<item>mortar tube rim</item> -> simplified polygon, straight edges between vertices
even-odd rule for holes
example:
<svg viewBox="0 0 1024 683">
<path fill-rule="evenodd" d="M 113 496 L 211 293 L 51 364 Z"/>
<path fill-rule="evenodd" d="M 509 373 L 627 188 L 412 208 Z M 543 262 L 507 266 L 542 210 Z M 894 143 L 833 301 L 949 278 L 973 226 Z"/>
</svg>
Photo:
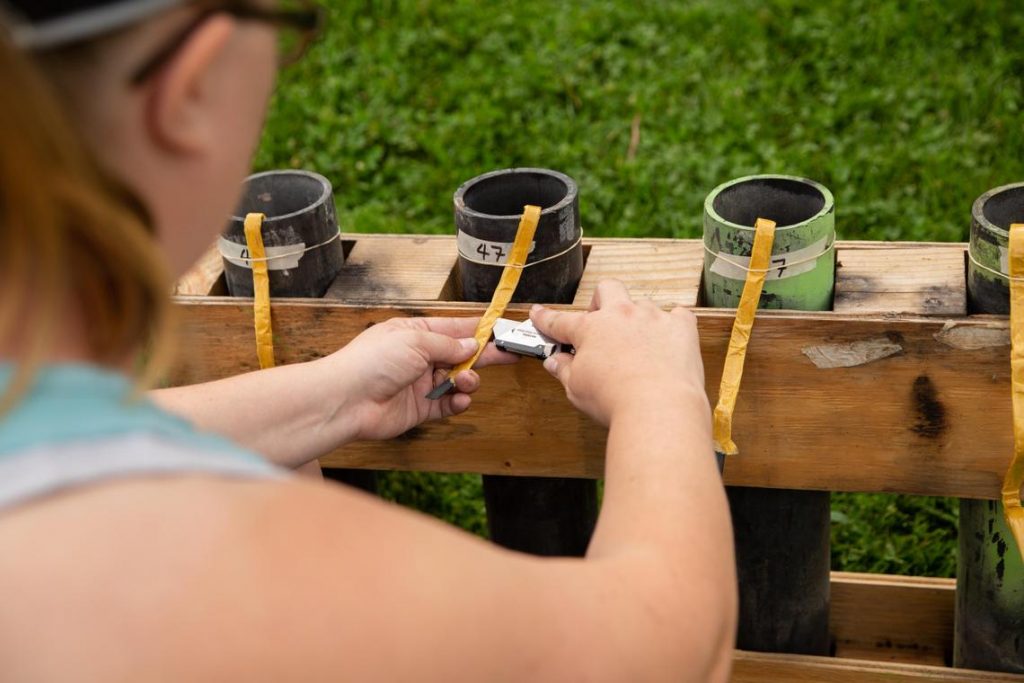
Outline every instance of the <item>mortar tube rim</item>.
<svg viewBox="0 0 1024 683">
<path fill-rule="evenodd" d="M 576 201 L 578 197 L 578 186 L 574 179 L 566 174 L 556 170 L 534 167 L 511 167 L 492 171 L 474 177 L 462 183 L 455 192 L 453 198 L 455 209 L 469 216 L 487 219 L 503 219 L 514 220 L 521 217 L 521 213 L 507 215 L 483 213 L 469 207 L 465 202 L 464 198 L 467 190 L 470 186 L 499 175 L 519 173 L 537 173 L 554 177 L 563 182 L 567 188 L 566 196 L 557 203 L 541 210 L 541 216 L 558 212 Z"/>
<path fill-rule="evenodd" d="M 756 227 L 739 224 L 726 220 L 716 212 L 713 206 L 714 199 L 728 187 L 753 180 L 788 180 L 803 183 L 809 185 L 820 192 L 824 200 L 822 208 L 814 215 L 797 223 L 781 226 L 776 226 L 776 233 L 787 231 L 803 227 L 829 213 L 834 212 L 834 198 L 830 190 L 824 185 L 807 177 L 779 174 L 755 174 L 729 180 L 715 187 L 705 198 L 704 207 L 706 214 L 723 225 L 731 229 L 752 232 L 756 232 Z"/>
<path fill-rule="evenodd" d="M 295 176 L 301 176 L 316 180 L 320 183 L 322 190 L 320 197 L 313 203 L 296 211 L 271 217 L 266 216 L 262 224 L 267 225 L 292 218 L 318 208 L 325 204 L 329 198 L 333 198 L 333 186 L 326 177 L 318 173 L 301 169 L 280 169 L 265 171 L 248 176 L 243 182 L 243 187 L 254 179 L 272 175 Z M 231 221 L 244 222 L 246 216 L 240 216 L 232 212 Z"/>
<path fill-rule="evenodd" d="M 996 187 L 986 191 L 976 199 L 972 205 L 971 215 L 974 220 L 982 227 L 987 230 L 992 232 L 1001 237 L 1009 238 L 1009 231 L 998 226 L 990 222 L 984 214 L 984 206 L 992 197 L 1003 192 L 1011 190 L 1024 188 L 1024 182 L 1017 182 Z"/>
</svg>

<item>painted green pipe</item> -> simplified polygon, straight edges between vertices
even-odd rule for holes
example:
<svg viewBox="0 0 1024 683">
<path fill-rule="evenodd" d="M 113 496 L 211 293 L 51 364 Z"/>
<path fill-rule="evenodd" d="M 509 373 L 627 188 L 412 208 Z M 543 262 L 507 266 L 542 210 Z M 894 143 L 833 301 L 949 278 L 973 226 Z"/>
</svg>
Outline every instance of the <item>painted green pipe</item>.
<svg viewBox="0 0 1024 683">
<path fill-rule="evenodd" d="M 954 665 L 958 667 L 1009 672 L 1024 672 L 1024 568 L 1004 519 L 1001 502 L 961 499 L 960 504 L 956 619 L 954 645 Z M 1011 224 L 1024 221 L 1024 182 L 993 189 L 979 197 L 973 205 L 968 264 L 968 302 L 971 313 L 1009 313 L 1009 290 L 1007 276 L 1008 231 Z M 1009 397 L 994 397 L 995 401 Z M 1007 453 L 1007 465 L 1012 454 Z"/>
<path fill-rule="evenodd" d="M 826 655 L 831 650 L 828 625 L 830 564 L 830 496 L 828 492 L 778 490 L 730 486 L 727 491 L 733 520 L 739 580 L 740 612 L 737 647 L 747 650 Z M 807 310 L 830 310 L 834 292 L 834 201 L 829 189 L 813 181 L 798 177 L 773 175 L 742 177 L 719 186 L 706 198 L 704 216 L 705 256 L 702 295 L 706 306 L 735 308 L 740 300 L 753 242 L 756 218 L 773 219 L 777 225 L 772 258 L 773 271 L 767 273 L 760 308 Z"/>
</svg>

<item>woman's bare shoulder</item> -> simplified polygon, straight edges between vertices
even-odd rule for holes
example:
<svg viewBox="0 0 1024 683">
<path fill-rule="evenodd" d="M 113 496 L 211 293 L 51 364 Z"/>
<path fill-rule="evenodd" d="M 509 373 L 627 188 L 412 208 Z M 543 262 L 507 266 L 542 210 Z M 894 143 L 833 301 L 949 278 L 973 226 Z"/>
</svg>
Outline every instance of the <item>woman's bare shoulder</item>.
<svg viewBox="0 0 1024 683">
<path fill-rule="evenodd" d="M 499 658 L 487 661 L 488 641 L 527 638 L 520 646 L 532 644 L 538 631 L 556 623 L 539 614 L 547 573 L 538 571 L 542 562 L 503 551 L 440 523 L 353 490 L 321 483 L 236 481 L 201 477 L 129 480 L 94 487 L 34 503 L 0 517 L 0 592 L 8 597 L 0 617 L 0 662 L 23 665 L 26 678 L 83 678 L 86 671 L 110 681 L 141 670 L 166 672 L 169 678 L 223 677 L 312 678 L 327 673 L 424 679 L 426 661 L 441 679 L 474 669 L 493 681 L 512 673 Z M 445 657 L 438 647 L 461 640 L 464 645 Z M 519 599 L 532 585 L 535 602 Z M 524 631 L 522 619 L 539 622 Z"/>
</svg>

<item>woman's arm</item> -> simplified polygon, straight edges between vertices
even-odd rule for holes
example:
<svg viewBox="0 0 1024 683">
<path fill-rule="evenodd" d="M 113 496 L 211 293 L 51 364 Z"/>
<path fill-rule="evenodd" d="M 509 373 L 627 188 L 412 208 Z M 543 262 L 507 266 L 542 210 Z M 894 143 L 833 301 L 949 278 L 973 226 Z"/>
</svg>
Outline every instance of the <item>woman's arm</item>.
<svg viewBox="0 0 1024 683">
<path fill-rule="evenodd" d="M 606 284 L 593 314 L 535 312 L 540 328 L 576 345 L 576 357 L 558 357 L 552 367 L 575 403 L 609 426 L 605 502 L 586 558 L 539 558 L 506 551 L 434 520 L 347 488 L 296 480 L 284 483 L 228 481 L 199 477 L 129 479 L 60 496 L 6 515 L 0 527 L 0 547 L 20 548 L 16 556 L 0 556 L 0 586 L 11 586 L 0 622 L 0 657 L 13 678 L 130 680 L 147 671 L 167 680 L 550 681 L 726 681 L 737 605 L 728 509 L 713 458 L 694 318 L 689 313 L 665 313 L 648 304 L 630 303 L 619 285 Z"/>
<path fill-rule="evenodd" d="M 244 374 L 218 381 L 150 392 L 152 399 L 167 410 L 185 417 L 202 429 L 222 434 L 286 467 L 298 467 L 356 439 L 384 439 L 397 436 L 424 421 L 461 413 L 469 407 L 471 394 L 479 387 L 479 376 L 470 370 L 457 377 L 457 391 L 435 402 L 424 399 L 440 372 L 471 356 L 477 347 L 472 337 L 478 318 L 397 318 L 368 329 L 342 349 L 322 359 Z M 497 351 L 491 344 L 477 363 L 477 367 L 514 362 L 516 357 Z"/>
<path fill-rule="evenodd" d="M 270 577 L 288 565 L 296 580 L 309 572 L 308 586 L 322 585 L 304 609 L 319 608 L 326 627 L 310 641 L 327 654 L 336 643 L 337 659 L 325 654 L 319 673 L 363 680 L 488 680 L 725 681 L 730 670 L 737 600 L 732 537 L 725 494 L 715 463 L 695 318 L 687 311 L 663 312 L 649 302 L 633 303 L 620 282 L 601 283 L 591 313 L 574 313 L 537 309 L 531 315 L 540 329 L 577 347 L 575 356 L 560 355 L 547 363 L 575 404 L 609 428 L 604 505 L 586 558 L 541 559 L 503 551 L 434 522 L 347 492 L 344 499 L 317 494 L 316 512 L 300 508 L 299 499 L 280 505 L 281 531 L 315 526 L 316 553 L 269 551 Z"/>
</svg>

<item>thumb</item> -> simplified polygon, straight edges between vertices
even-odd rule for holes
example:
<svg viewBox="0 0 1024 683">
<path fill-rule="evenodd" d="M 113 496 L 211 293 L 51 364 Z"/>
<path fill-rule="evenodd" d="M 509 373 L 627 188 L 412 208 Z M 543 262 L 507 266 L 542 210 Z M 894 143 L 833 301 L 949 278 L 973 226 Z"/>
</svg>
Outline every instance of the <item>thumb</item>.
<svg viewBox="0 0 1024 683">
<path fill-rule="evenodd" d="M 429 362 L 433 363 L 437 362 L 450 365 L 455 365 L 471 358 L 476 352 L 479 346 L 475 338 L 457 339 L 443 334 L 428 332 L 421 332 L 416 335 L 415 346 Z"/>
<path fill-rule="evenodd" d="M 568 353 L 557 353 L 547 358 L 543 364 L 545 369 L 551 374 L 558 379 L 561 384 L 568 389 L 574 356 Z"/>
<path fill-rule="evenodd" d="M 578 345 L 578 329 L 583 319 L 584 313 L 580 312 L 552 310 L 536 304 L 530 311 L 530 318 L 537 330 L 543 334 L 558 341 Z"/>
</svg>

